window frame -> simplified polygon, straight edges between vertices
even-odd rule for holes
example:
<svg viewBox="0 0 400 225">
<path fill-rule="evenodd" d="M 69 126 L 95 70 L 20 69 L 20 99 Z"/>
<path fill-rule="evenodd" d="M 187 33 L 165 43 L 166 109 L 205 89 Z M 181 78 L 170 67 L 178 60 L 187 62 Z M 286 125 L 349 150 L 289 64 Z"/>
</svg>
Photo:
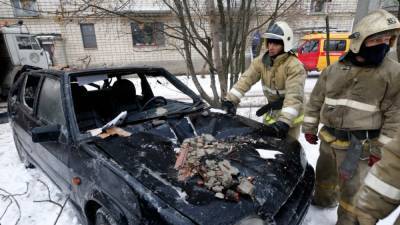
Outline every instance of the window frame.
<svg viewBox="0 0 400 225">
<path fill-rule="evenodd" d="M 95 28 L 95 24 L 93 23 L 79 23 L 80 27 L 82 42 L 84 50 L 85 49 L 96 49 L 98 48 L 97 41 L 96 33 Z M 84 30 L 83 27 L 85 26 L 92 26 L 93 30 L 93 34 L 90 35 L 84 34 Z M 89 45 L 86 38 L 89 36 L 93 36 L 94 38 L 94 45 L 92 46 L 87 46 Z"/>
<path fill-rule="evenodd" d="M 17 43 L 19 51 L 20 50 L 41 50 L 40 44 L 39 44 L 38 40 L 31 36 L 23 35 L 17 35 L 16 34 L 15 39 Z M 27 44 L 26 47 L 29 44 L 30 48 L 21 48 L 20 44 L 24 42 L 18 39 L 28 39 L 29 41 L 30 42 L 25 44 Z"/>
<path fill-rule="evenodd" d="M 343 50 L 332 50 L 331 48 L 331 44 L 327 42 L 327 41 L 325 38 L 323 45 L 324 43 L 323 51 L 325 51 L 326 52 L 329 45 L 329 52 L 341 52 L 346 51 L 347 45 L 347 43 L 345 39 L 330 39 L 329 42 L 340 42 L 344 43 L 344 45 Z M 334 45 L 336 46 L 340 45 L 338 44 L 340 43 L 336 44 Z"/>
<path fill-rule="evenodd" d="M 132 21 L 130 24 L 131 30 L 132 44 L 134 48 L 139 47 L 137 48 L 144 47 L 156 47 L 165 46 L 166 44 L 166 40 L 165 35 L 162 31 L 157 31 L 157 26 L 161 27 L 161 28 L 164 32 L 165 28 L 165 23 L 156 21 L 154 22 L 146 22 L 142 23 L 144 27 L 142 28 L 138 27 L 141 25 L 139 23 Z M 135 26 L 140 29 L 141 33 L 143 33 L 143 39 L 145 39 L 145 34 L 144 29 L 145 31 L 145 26 L 149 24 L 151 24 L 151 28 L 153 29 L 151 35 L 153 40 L 152 44 L 147 44 L 147 46 L 144 40 L 142 44 L 137 44 L 136 41 L 135 35 L 139 34 L 134 32 L 137 30 L 134 30 Z M 162 38 L 158 38 L 159 35 L 162 35 Z"/>
<path fill-rule="evenodd" d="M 19 96 L 20 99 L 19 99 L 23 108 L 26 111 L 32 114 L 36 114 L 37 103 L 38 97 L 41 87 L 43 81 L 43 77 L 41 74 L 33 73 L 26 73 L 24 79 L 23 83 Z M 36 90 L 32 108 L 27 105 L 25 99 L 25 92 L 27 81 L 29 76 L 32 76 L 39 77 L 38 87 Z"/>
<path fill-rule="evenodd" d="M 327 4 L 325 4 L 331 1 L 327 0 L 311 0 L 310 3 L 310 13 L 313 14 L 322 14 L 326 13 Z M 316 8 L 317 4 L 321 4 L 321 9 L 318 11 L 316 11 Z"/>
<path fill-rule="evenodd" d="M 301 54 L 307 54 L 314 53 L 318 52 L 319 47 L 320 43 L 319 44 L 319 39 L 310 39 L 303 43 L 303 44 L 301 48 Z M 306 52 L 304 50 L 306 46 L 310 46 L 312 42 L 317 43 L 312 47 L 314 48 L 310 49 Z M 310 50 L 314 49 L 314 51 L 312 51 Z"/>
<path fill-rule="evenodd" d="M 38 4 L 37 0 L 26 0 L 33 3 L 33 7 L 27 10 L 28 9 L 23 8 L 21 0 L 11 0 L 11 4 L 13 8 L 13 12 L 15 17 L 38 17 L 40 14 L 38 8 Z"/>
</svg>

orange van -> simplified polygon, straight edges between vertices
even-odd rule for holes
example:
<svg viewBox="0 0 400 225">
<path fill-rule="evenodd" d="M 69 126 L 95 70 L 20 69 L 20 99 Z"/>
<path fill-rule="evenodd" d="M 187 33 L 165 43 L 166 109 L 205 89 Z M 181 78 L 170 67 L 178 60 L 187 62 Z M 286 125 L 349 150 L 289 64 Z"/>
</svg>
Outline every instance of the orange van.
<svg viewBox="0 0 400 225">
<path fill-rule="evenodd" d="M 301 43 L 297 50 L 297 54 L 299 59 L 304 65 L 307 71 L 321 71 L 327 67 L 326 53 L 327 47 L 327 35 L 324 33 L 314 33 L 305 35 L 301 39 Z M 349 50 L 350 41 L 348 37 L 351 33 L 339 32 L 337 33 L 331 33 L 330 36 L 329 52 L 331 64 L 339 59 L 343 54 Z"/>
</svg>

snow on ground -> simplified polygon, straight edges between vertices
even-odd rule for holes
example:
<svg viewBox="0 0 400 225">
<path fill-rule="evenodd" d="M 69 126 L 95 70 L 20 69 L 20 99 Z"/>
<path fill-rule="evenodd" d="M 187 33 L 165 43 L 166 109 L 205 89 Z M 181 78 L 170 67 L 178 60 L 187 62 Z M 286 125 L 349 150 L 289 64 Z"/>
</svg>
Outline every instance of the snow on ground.
<svg viewBox="0 0 400 225">
<path fill-rule="evenodd" d="M 1 124 L 0 127 L 0 225 L 13 225 L 18 223 L 20 225 L 53 225 L 61 208 L 50 202 L 34 202 L 36 201 L 49 200 L 47 188 L 43 183 L 47 185 L 50 191 L 52 200 L 62 205 L 66 201 L 66 196 L 62 194 L 58 188 L 38 169 L 25 169 L 24 165 L 19 160 L 15 146 L 13 141 L 12 132 L 9 124 Z M 68 203 L 56 225 L 75 225 L 79 224 L 70 205 Z M 20 194 L 12 198 L 3 196 L 9 194 Z"/>
<path fill-rule="evenodd" d="M 67 197 L 38 169 L 25 169 L 23 164 L 19 160 L 13 141 L 11 129 L 9 124 L 0 124 L 0 225 L 13 225 L 17 223 L 20 218 L 18 225 L 53 225 L 61 208 L 54 204 L 47 202 L 36 202 L 34 201 L 48 200 L 48 191 L 44 183 L 49 187 L 51 199 L 59 204 L 63 204 Z M 311 206 L 309 211 L 304 221 L 303 225 L 334 225 L 337 218 L 336 213 L 336 209 L 321 209 Z M 255 84 L 246 96 L 250 96 L 249 102 L 257 103 L 238 109 L 238 114 L 260 121 L 262 119 L 255 116 L 255 112 L 258 108 L 259 104 L 265 101 L 260 84 Z M 80 225 L 70 204 L 67 204 L 56 225 Z M 299 140 L 304 148 L 310 164 L 315 167 L 319 154 L 318 151 L 318 145 L 311 145 L 306 142 L 302 134 Z M 158 94 L 167 97 L 184 98 L 184 96 L 178 96 L 175 89 L 165 85 L 165 89 L 159 91 L 164 94 Z M 391 225 L 399 213 L 399 209 L 388 218 L 377 224 L 381 225 Z M 316 78 L 310 78 L 306 80 L 305 93 L 310 93 L 316 81 Z M 194 90 L 194 87 L 188 78 L 183 77 L 179 78 Z M 201 78 L 201 83 L 208 89 L 208 80 Z M 20 194 L 12 198 L 2 196 L 7 195 L 6 191 L 12 194 Z M 136 87 L 141 87 L 137 84 Z M 157 82 L 156 80 L 151 82 Z"/>
</svg>

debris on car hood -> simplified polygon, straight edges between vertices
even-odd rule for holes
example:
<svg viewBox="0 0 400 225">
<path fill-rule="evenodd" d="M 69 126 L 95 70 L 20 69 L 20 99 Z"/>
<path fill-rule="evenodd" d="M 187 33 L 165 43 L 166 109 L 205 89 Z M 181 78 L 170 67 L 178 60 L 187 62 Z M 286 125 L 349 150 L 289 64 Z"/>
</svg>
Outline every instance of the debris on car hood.
<svg viewBox="0 0 400 225">
<path fill-rule="evenodd" d="M 107 138 L 107 137 L 115 135 L 123 137 L 127 137 L 131 136 L 131 133 L 119 127 L 111 127 L 107 129 L 104 132 L 99 128 L 92 130 L 88 131 L 93 135 L 91 136 L 97 136 L 103 139 Z"/>
<path fill-rule="evenodd" d="M 232 143 L 218 142 L 211 134 L 203 134 L 203 135 L 191 138 L 185 139 L 181 145 L 180 151 L 175 164 L 175 169 L 179 169 L 178 176 L 178 181 L 185 181 L 190 178 L 198 175 L 198 178 L 196 182 L 198 186 L 204 186 L 209 190 L 215 192 L 215 197 L 230 200 L 239 201 L 239 193 L 242 194 L 252 196 L 254 192 L 253 177 L 244 177 L 240 175 L 239 169 L 231 165 L 230 161 L 223 158 L 233 150 L 234 146 Z"/>
<path fill-rule="evenodd" d="M 290 220 L 286 213 L 298 213 L 291 210 L 302 204 L 303 193 L 313 187 L 313 174 L 305 173 L 307 164 L 300 144 L 293 139 L 280 139 L 271 137 L 257 129 L 250 128 L 225 115 L 213 114 L 206 116 L 195 114 L 189 120 L 185 117 L 181 118 L 169 118 L 161 123 L 156 124 L 152 121 L 125 126 L 121 128 L 133 134 L 128 137 L 113 135 L 104 139 L 99 138 L 91 140 L 92 145 L 105 153 L 105 157 L 110 157 L 130 174 L 130 179 L 139 182 L 153 194 L 172 207 L 198 224 L 233 224 L 248 215 L 256 214 L 265 219 L 275 215 Z M 184 181 L 179 180 L 179 167 L 190 161 L 189 152 L 183 159 L 177 160 L 177 151 L 181 155 L 183 141 L 195 139 L 202 135 L 203 149 L 205 145 L 212 145 L 217 154 L 211 154 L 197 161 L 204 165 L 206 160 L 214 160 L 216 165 L 224 160 L 228 161 L 231 166 L 239 170 L 239 176 L 230 175 L 236 183 L 229 188 L 225 188 L 220 192 L 214 192 L 204 185 L 207 181 L 199 173 L 188 175 Z M 252 195 L 242 194 L 239 190 L 246 191 Z M 248 181 L 240 183 L 241 177 Z M 229 214 L 230 222 L 226 221 Z M 234 200 L 239 196 L 239 202 Z M 218 144 L 222 148 L 218 151 Z M 286 212 L 280 215 L 279 211 Z M 297 206 L 288 205 L 289 203 Z"/>
</svg>

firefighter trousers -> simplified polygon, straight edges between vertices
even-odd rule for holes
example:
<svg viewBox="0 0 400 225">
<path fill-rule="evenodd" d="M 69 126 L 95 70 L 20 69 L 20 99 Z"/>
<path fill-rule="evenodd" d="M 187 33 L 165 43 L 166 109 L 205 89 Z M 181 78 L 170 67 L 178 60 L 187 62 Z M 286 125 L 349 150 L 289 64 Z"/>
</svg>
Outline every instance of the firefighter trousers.
<svg viewBox="0 0 400 225">
<path fill-rule="evenodd" d="M 358 160 L 358 166 L 352 178 L 344 180 L 339 177 L 339 167 L 345 158 L 347 149 L 340 149 L 332 147 L 331 143 L 321 140 L 320 149 L 320 155 L 317 162 L 316 171 L 316 188 L 313 203 L 314 205 L 322 207 L 334 207 L 339 201 L 338 213 L 338 218 L 337 225 L 356 225 L 357 223 L 355 212 L 355 203 L 354 205 L 355 196 L 365 177 L 369 169 L 367 160 Z"/>
<path fill-rule="evenodd" d="M 300 126 L 294 126 L 296 127 L 291 127 L 288 132 L 288 136 L 292 137 L 297 140 L 298 140 L 300 133 Z"/>
<path fill-rule="evenodd" d="M 376 225 L 378 221 L 379 220 L 370 215 L 364 212 L 360 214 L 360 211 L 358 211 L 358 225 Z M 400 215 L 399 215 L 393 225 L 400 225 Z"/>
</svg>

